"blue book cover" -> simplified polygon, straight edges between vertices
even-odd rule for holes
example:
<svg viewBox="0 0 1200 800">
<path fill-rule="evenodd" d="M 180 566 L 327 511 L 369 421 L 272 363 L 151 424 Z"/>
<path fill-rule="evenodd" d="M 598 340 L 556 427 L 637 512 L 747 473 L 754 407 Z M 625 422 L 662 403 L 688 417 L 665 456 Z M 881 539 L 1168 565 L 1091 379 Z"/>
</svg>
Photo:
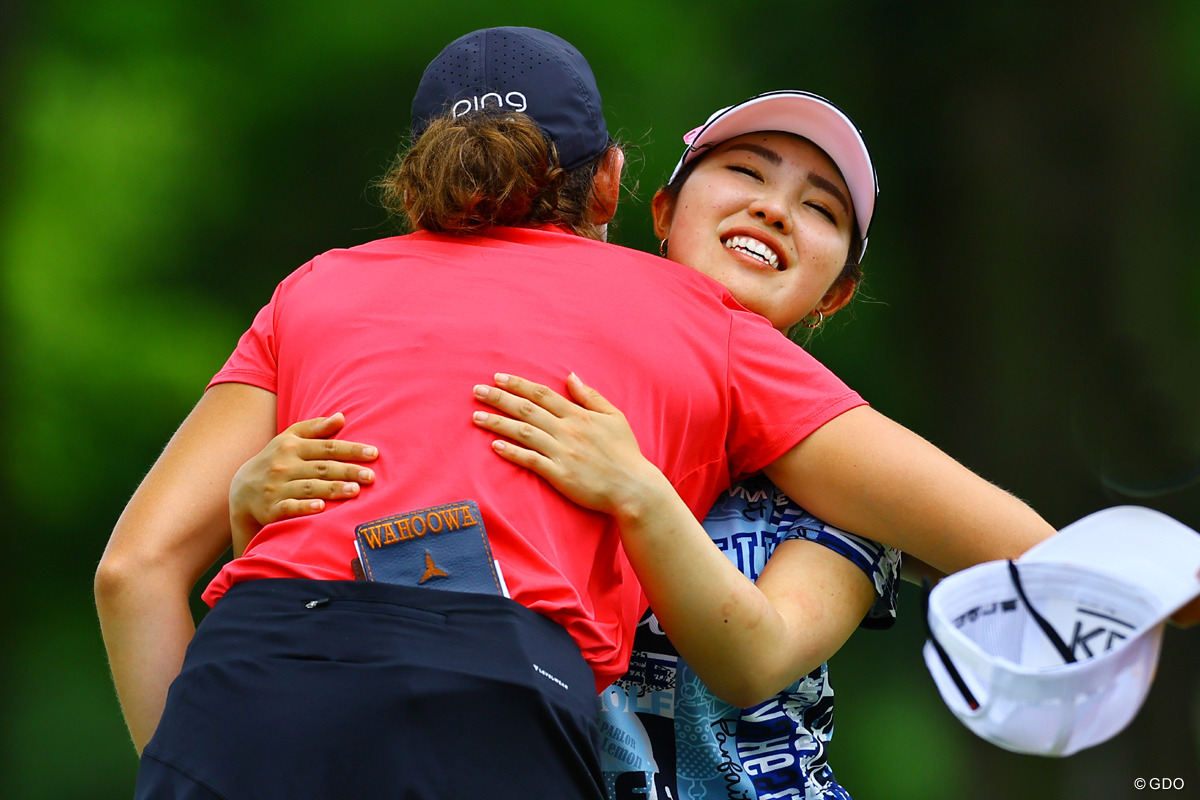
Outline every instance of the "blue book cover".
<svg viewBox="0 0 1200 800">
<path fill-rule="evenodd" d="M 475 501 L 462 501 L 411 511 L 360 524 L 355 528 L 355 542 L 359 563 L 354 571 L 366 580 L 453 591 L 508 595 L 499 567 L 493 556 L 479 509 Z"/>
</svg>

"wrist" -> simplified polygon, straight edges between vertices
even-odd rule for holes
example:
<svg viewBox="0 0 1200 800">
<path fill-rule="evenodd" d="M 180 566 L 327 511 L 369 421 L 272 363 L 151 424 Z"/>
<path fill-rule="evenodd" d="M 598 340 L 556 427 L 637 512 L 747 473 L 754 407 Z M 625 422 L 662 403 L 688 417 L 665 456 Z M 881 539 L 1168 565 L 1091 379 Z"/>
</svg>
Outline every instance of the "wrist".
<svg viewBox="0 0 1200 800">
<path fill-rule="evenodd" d="M 231 538 L 234 557 L 239 557 L 243 554 L 251 539 L 264 527 L 248 512 L 239 513 L 231 509 L 229 521 L 230 521 Z"/>
<path fill-rule="evenodd" d="M 636 529 L 645 526 L 662 513 L 665 508 L 674 500 L 680 502 L 674 488 L 663 474 L 647 460 L 644 470 L 632 475 L 626 489 L 614 501 L 611 513 L 623 531 Z"/>
</svg>

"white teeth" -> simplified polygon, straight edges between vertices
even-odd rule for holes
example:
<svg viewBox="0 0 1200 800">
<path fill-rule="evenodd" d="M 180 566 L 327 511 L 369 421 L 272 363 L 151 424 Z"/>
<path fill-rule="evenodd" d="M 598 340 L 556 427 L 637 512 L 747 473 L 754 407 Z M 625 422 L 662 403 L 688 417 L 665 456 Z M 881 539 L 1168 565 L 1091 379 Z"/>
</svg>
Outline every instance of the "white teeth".
<svg viewBox="0 0 1200 800">
<path fill-rule="evenodd" d="M 754 238 L 743 236 L 733 236 L 724 243 L 725 247 L 742 251 L 759 259 L 772 268 L 781 271 L 778 255 L 766 244 Z"/>
</svg>

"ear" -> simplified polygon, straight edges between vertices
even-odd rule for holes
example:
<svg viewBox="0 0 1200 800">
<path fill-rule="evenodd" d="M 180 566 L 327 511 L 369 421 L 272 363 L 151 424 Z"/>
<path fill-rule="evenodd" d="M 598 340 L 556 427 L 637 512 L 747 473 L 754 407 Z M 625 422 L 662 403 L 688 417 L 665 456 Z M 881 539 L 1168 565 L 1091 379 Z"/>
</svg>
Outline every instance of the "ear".
<svg viewBox="0 0 1200 800">
<path fill-rule="evenodd" d="M 655 194 L 652 199 L 651 208 L 655 235 L 660 239 L 668 238 L 675 207 L 675 198 L 660 189 Z"/>
<path fill-rule="evenodd" d="M 826 293 L 817 307 L 826 318 L 831 316 L 850 302 L 857 288 L 857 282 L 850 280 L 839 280 Z"/>
<path fill-rule="evenodd" d="M 624 152 L 618 147 L 612 146 L 604 153 L 601 163 L 596 171 L 593 182 L 592 204 L 589 210 L 588 221 L 596 225 L 604 225 L 611 221 L 615 214 L 619 199 L 621 184 L 621 176 L 625 161 Z"/>
</svg>

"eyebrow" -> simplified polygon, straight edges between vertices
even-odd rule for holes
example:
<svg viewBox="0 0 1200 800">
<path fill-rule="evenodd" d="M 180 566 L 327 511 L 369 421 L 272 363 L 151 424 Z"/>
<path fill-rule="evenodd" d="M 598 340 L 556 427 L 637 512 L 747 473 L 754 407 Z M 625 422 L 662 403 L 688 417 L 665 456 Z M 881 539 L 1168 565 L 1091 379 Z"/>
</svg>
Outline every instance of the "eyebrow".
<svg viewBox="0 0 1200 800">
<path fill-rule="evenodd" d="M 747 142 L 731 144 L 726 151 L 743 150 L 750 151 L 760 156 L 773 165 L 778 167 L 782 162 L 782 157 L 776 152 L 764 146 L 758 144 Z"/>
<path fill-rule="evenodd" d="M 816 187 L 829 193 L 835 197 L 842 206 L 846 213 L 850 214 L 850 201 L 843 191 L 833 182 L 818 174 L 810 172 L 808 176 L 808 182 Z M 741 150 L 749 151 L 756 154 L 774 166 L 780 165 L 783 159 L 777 152 L 765 146 L 749 142 L 740 142 L 729 146 L 726 151 Z"/>
<path fill-rule="evenodd" d="M 810 172 L 808 179 L 811 184 L 827 192 L 835 197 L 842 206 L 844 211 L 850 215 L 850 203 L 847 197 L 836 184 L 820 175 Z"/>
</svg>

